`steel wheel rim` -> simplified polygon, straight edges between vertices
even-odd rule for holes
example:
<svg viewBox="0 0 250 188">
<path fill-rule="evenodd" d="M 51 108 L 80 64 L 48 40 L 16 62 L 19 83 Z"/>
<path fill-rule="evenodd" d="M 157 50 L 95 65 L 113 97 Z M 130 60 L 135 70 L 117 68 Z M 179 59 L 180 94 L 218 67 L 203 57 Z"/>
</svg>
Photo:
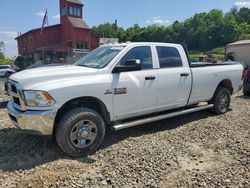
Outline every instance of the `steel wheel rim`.
<svg viewBox="0 0 250 188">
<path fill-rule="evenodd" d="M 223 93 L 225 94 L 222 94 L 219 98 L 219 108 L 220 112 L 224 113 L 225 112 L 227 111 L 229 102 L 229 98 L 227 94 Z"/>
<path fill-rule="evenodd" d="M 93 121 L 89 120 L 83 120 L 75 124 L 71 130 L 70 135 L 70 140 L 72 145 L 77 148 L 82 149 L 89 147 L 96 139 L 97 135 L 97 127 L 95 123 Z"/>
</svg>

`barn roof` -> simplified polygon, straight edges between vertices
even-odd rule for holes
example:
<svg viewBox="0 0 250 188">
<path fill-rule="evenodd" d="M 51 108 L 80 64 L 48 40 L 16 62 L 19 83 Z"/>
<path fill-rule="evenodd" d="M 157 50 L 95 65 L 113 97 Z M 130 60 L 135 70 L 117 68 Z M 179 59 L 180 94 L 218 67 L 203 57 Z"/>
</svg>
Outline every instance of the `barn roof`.
<svg viewBox="0 0 250 188">
<path fill-rule="evenodd" d="M 81 4 L 82 5 L 81 1 L 79 0 L 67 0 L 67 2 L 78 4 Z"/>
<path fill-rule="evenodd" d="M 22 34 L 14 39 L 18 40 L 17 39 L 22 37 L 30 33 L 39 31 L 40 32 L 41 32 L 41 28 L 36 28 L 31 30 L 30 30 L 26 32 L 23 34 Z M 57 28 L 61 27 L 61 24 L 55 24 L 57 25 L 53 25 L 45 27 L 44 26 L 44 31 L 45 31 L 52 28 L 59 27 Z"/>
<path fill-rule="evenodd" d="M 240 40 L 242 41 L 233 42 L 235 43 L 228 44 L 228 46 L 241 45 L 246 44 L 250 44 L 250 40 Z"/>
<path fill-rule="evenodd" d="M 88 25 L 80 18 L 68 17 L 70 18 L 68 18 L 71 23 L 74 27 L 79 28 L 89 29 Z"/>
</svg>

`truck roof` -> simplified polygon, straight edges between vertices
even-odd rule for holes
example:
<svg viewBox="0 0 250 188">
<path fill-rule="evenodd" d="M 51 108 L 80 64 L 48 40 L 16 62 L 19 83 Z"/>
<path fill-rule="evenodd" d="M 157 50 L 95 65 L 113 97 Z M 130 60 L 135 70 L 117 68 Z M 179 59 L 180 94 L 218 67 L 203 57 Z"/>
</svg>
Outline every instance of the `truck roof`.
<svg viewBox="0 0 250 188">
<path fill-rule="evenodd" d="M 105 46 L 127 46 L 142 45 L 161 45 L 176 46 L 182 46 L 179 44 L 170 43 L 154 42 L 128 42 L 124 43 L 120 43 L 114 44 L 113 43 L 102 45 Z"/>
</svg>

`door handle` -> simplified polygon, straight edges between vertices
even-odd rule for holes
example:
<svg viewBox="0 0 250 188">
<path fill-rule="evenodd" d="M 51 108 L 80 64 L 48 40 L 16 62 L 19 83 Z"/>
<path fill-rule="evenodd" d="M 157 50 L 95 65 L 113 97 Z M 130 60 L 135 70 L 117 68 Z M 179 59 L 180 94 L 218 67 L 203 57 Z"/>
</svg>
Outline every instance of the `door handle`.
<svg viewBox="0 0 250 188">
<path fill-rule="evenodd" d="M 155 80 L 157 78 L 154 76 L 149 76 L 144 78 L 146 79 L 144 80 Z"/>
<path fill-rule="evenodd" d="M 181 77 L 185 77 L 189 76 L 189 73 L 181 73 Z"/>
</svg>

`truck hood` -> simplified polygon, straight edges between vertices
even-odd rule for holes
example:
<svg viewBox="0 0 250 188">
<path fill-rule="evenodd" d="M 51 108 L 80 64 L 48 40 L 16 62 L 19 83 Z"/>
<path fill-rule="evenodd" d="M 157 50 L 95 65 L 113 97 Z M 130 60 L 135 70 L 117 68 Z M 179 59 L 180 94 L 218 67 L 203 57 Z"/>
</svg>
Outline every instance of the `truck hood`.
<svg viewBox="0 0 250 188">
<path fill-rule="evenodd" d="M 76 79 L 84 77 L 88 78 L 94 76 L 99 71 L 96 69 L 71 65 L 64 65 L 62 66 L 56 66 L 37 68 L 25 70 L 15 74 L 10 77 L 10 80 L 16 81 L 20 84 L 22 88 L 27 90 L 36 88 L 43 85 L 48 84 Z"/>
</svg>

